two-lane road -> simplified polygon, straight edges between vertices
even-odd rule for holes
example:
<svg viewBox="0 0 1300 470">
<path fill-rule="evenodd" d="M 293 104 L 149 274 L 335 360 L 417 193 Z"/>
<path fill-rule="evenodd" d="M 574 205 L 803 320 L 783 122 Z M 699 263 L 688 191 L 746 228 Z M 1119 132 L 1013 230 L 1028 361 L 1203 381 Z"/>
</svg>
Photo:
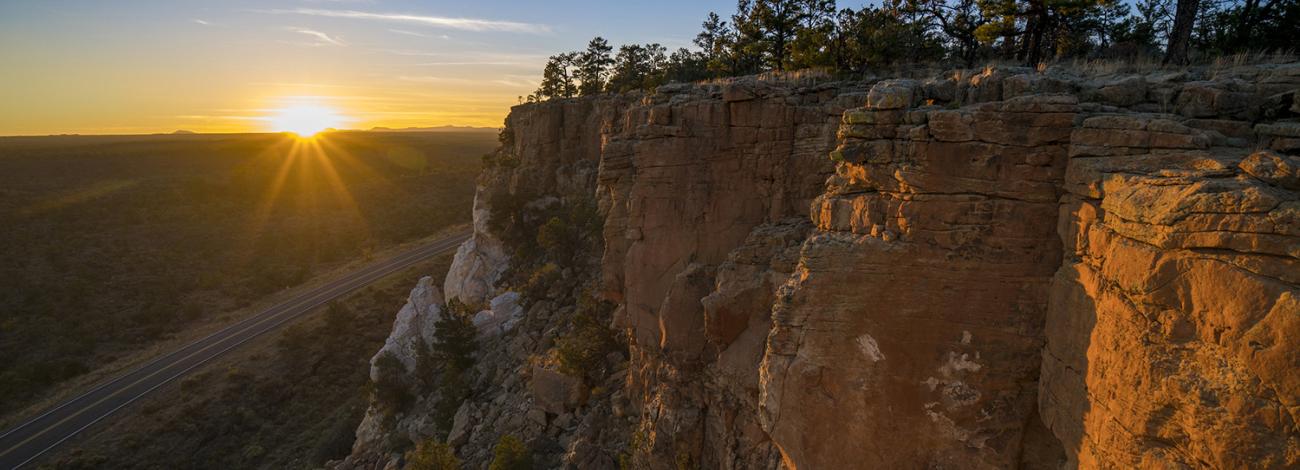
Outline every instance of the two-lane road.
<svg viewBox="0 0 1300 470">
<path fill-rule="evenodd" d="M 55 406 L 23 423 L 0 434 L 0 469 L 17 468 L 29 463 L 82 431 L 153 391 L 217 357 L 314 309 L 420 261 L 455 249 L 469 234 L 465 231 L 437 240 L 351 272 L 326 284 L 303 293 L 178 349 L 161 355 L 117 377 L 107 380 L 78 396 Z"/>
</svg>

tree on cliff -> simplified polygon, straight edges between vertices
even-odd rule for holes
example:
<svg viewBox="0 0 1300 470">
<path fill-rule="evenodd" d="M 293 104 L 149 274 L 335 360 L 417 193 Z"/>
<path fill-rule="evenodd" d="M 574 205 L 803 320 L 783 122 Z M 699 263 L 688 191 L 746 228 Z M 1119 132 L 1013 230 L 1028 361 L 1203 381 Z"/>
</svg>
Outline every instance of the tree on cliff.
<svg viewBox="0 0 1300 470">
<path fill-rule="evenodd" d="M 452 298 L 448 302 L 443 316 L 435 324 L 433 343 L 429 345 L 427 354 L 422 354 L 417 359 L 417 374 L 427 388 L 436 392 L 438 400 L 434 410 L 434 419 L 440 431 L 449 431 L 453 423 L 454 416 L 464 400 L 470 395 L 472 379 L 471 375 L 477 349 L 477 330 L 470 319 L 474 308 L 465 305 L 456 298 Z"/>
<path fill-rule="evenodd" d="M 609 67 L 615 62 L 611 57 L 612 48 L 604 38 L 596 37 L 590 41 L 586 50 L 576 56 L 577 78 L 580 83 L 578 89 L 579 95 L 584 96 L 599 94 L 605 90 L 605 83 Z"/>
<path fill-rule="evenodd" d="M 538 99 L 565 98 L 572 97 L 577 93 L 577 88 L 574 83 L 572 71 L 576 54 L 571 52 L 555 55 L 550 57 L 544 68 L 542 81 L 535 95 Z"/>
<path fill-rule="evenodd" d="M 795 41 L 797 31 L 812 13 L 809 2 L 802 0 L 755 0 L 751 3 L 747 0 L 741 0 L 737 10 L 743 14 L 734 21 L 740 31 L 748 31 L 750 36 L 755 39 L 753 45 L 761 52 L 761 56 L 770 68 L 777 70 L 784 70 L 788 64 L 791 44 Z"/>
<path fill-rule="evenodd" d="M 621 46 L 617 55 L 614 59 L 614 65 L 607 89 L 613 92 L 623 92 L 633 90 L 650 88 L 662 83 L 662 69 L 668 60 L 665 55 L 666 49 L 658 44 L 651 44 L 643 45 L 633 44 Z"/>
<path fill-rule="evenodd" d="M 990 23 L 991 19 L 984 14 L 985 10 L 978 0 L 917 0 L 914 4 L 915 8 L 924 15 L 924 20 L 930 23 L 926 26 L 937 28 L 946 38 L 947 45 L 952 55 L 968 67 L 975 65 L 981 51 L 980 41 L 976 33 L 980 28 Z"/>
<path fill-rule="evenodd" d="M 837 10 L 833 0 L 739 0 L 729 22 L 715 12 L 708 13 L 694 42 L 698 50 L 682 48 L 670 54 L 658 44 L 620 46 L 616 57 L 608 57 L 613 48 L 599 36 L 590 42 L 586 51 L 555 55 L 546 65 L 542 84 L 531 100 L 653 88 L 666 83 L 753 74 L 768 70 L 822 68 L 844 73 L 867 73 L 870 69 L 901 63 L 954 63 L 969 67 L 983 60 L 1008 60 L 1032 65 L 1068 58 L 1131 58 L 1163 54 L 1166 63 L 1187 63 L 1193 50 L 1199 52 L 1198 61 L 1218 55 L 1254 51 L 1288 51 L 1300 31 L 1300 0 L 1138 0 L 1131 5 L 1123 0 L 883 0 L 879 5 Z"/>
<path fill-rule="evenodd" d="M 710 12 L 702 24 L 702 30 L 692 42 L 701 49 L 706 62 L 706 67 L 711 71 L 725 72 L 729 67 L 728 47 L 731 39 L 732 31 L 728 24 L 724 21 L 714 12 Z"/>
<path fill-rule="evenodd" d="M 797 33 L 791 43 L 789 64 L 793 68 L 834 67 L 836 63 L 837 11 L 834 0 L 805 0 L 806 12 L 797 26 Z"/>
<path fill-rule="evenodd" d="M 1170 34 L 1164 62 L 1168 64 L 1185 64 L 1188 60 L 1188 50 L 1190 43 L 1193 26 L 1199 6 L 1200 0 L 1178 0 L 1172 29 Z"/>
</svg>

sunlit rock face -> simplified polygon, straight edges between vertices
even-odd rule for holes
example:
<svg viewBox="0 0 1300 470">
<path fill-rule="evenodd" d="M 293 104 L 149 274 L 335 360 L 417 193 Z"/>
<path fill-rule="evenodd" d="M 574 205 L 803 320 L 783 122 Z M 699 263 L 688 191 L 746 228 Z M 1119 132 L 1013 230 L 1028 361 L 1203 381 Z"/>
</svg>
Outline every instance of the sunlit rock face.
<svg viewBox="0 0 1300 470">
<path fill-rule="evenodd" d="M 566 197 L 590 197 L 604 219 L 602 251 L 590 254 L 592 286 L 617 305 L 613 326 L 630 342 L 626 364 L 609 359 L 618 373 L 589 396 L 544 361 L 555 329 L 574 307 L 541 300 L 522 301 L 520 322 L 511 332 L 486 334 L 484 387 L 457 414 L 455 446 L 475 467 L 488 461 L 495 437 L 506 431 L 534 444 L 557 466 L 572 468 L 802 468 L 1292 468 L 1300 465 L 1300 342 L 1300 97 L 1300 66 L 1291 64 L 1137 74 L 1006 67 L 849 82 L 749 77 L 726 81 L 661 87 L 653 93 L 564 100 L 518 106 L 508 118 L 508 146 L 519 165 L 485 170 L 475 208 L 476 235 L 459 252 L 444 293 L 494 312 L 511 250 L 492 237 L 487 225 L 493 193 L 534 194 L 538 205 Z"/>
<path fill-rule="evenodd" d="M 370 375 L 373 381 L 379 377 L 375 364 L 379 357 L 389 354 L 397 358 L 407 371 L 414 371 L 418 350 L 433 341 L 436 322 L 442 318 L 444 306 L 443 296 L 437 287 L 433 286 L 432 278 L 427 276 L 420 279 L 416 287 L 412 289 L 405 304 L 398 313 L 394 321 L 392 331 L 381 349 L 371 360 L 371 370 Z"/>
<path fill-rule="evenodd" d="M 1300 368 L 1300 266 L 1300 195 L 1294 182 L 1298 158 L 1265 148 L 1252 138 L 1231 142 L 1214 130 L 1190 127 L 1177 120 L 1139 116 L 1103 116 L 1086 119 L 1072 137 L 1069 193 L 1062 199 L 1059 229 L 1066 255 L 1052 282 L 1040 389 L 1043 419 L 1066 447 L 1070 465 L 1088 468 L 1293 468 L 1300 464 Z M 1114 142 L 1147 142 L 1118 150 Z M 1280 125 L 1300 132 L 1300 122 Z"/>
<path fill-rule="evenodd" d="M 496 284 L 502 274 L 509 266 L 508 258 L 500 241 L 490 233 L 488 224 L 491 216 L 484 188 L 479 187 L 475 195 L 473 209 L 473 231 L 470 238 L 459 246 L 444 281 L 444 291 L 447 299 L 457 299 L 469 305 L 484 305 L 496 290 Z"/>
</svg>

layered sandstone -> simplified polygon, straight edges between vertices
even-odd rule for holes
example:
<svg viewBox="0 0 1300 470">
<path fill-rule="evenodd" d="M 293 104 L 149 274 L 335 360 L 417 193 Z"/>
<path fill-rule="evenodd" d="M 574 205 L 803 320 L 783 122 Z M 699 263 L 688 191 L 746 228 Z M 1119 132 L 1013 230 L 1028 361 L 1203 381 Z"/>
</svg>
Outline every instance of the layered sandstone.
<svg viewBox="0 0 1300 470">
<path fill-rule="evenodd" d="M 602 249 L 582 255 L 591 268 L 564 276 L 618 304 L 611 327 L 626 333 L 627 358 L 610 356 L 608 380 L 587 391 L 543 360 L 573 308 L 553 299 L 575 298 L 567 291 L 525 301 L 519 321 L 485 333 L 481 383 L 458 417 L 450 439 L 474 469 L 485 464 L 498 435 L 522 436 L 551 466 L 659 468 L 1288 468 L 1300 465 L 1300 208 L 1300 64 L 1124 74 L 1002 68 L 847 82 L 752 77 L 717 83 L 665 86 L 650 94 L 560 100 L 514 108 L 503 139 L 506 161 L 485 171 L 475 207 L 476 236 L 461 249 L 445 286 L 446 297 L 486 306 L 512 286 L 502 278 L 516 254 L 489 225 L 494 197 L 527 195 L 537 207 L 586 198 L 598 205 L 604 224 Z M 411 335 L 408 318 L 395 327 L 395 343 Z M 360 443 L 353 462 L 397 462 L 392 456 L 366 460 Z"/>
</svg>

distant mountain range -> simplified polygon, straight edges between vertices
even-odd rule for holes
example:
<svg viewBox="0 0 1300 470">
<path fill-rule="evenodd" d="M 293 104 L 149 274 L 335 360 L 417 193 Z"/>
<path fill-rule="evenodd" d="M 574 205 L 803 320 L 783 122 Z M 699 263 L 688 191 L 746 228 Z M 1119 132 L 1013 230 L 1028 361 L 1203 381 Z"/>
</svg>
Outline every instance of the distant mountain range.
<svg viewBox="0 0 1300 470">
<path fill-rule="evenodd" d="M 426 127 L 412 127 L 400 128 L 378 127 L 373 127 L 367 131 L 374 132 L 434 132 L 457 131 L 474 131 L 478 130 L 485 131 L 494 131 L 498 129 L 491 127 L 460 126 L 444 125 L 446 126 Z"/>
</svg>

